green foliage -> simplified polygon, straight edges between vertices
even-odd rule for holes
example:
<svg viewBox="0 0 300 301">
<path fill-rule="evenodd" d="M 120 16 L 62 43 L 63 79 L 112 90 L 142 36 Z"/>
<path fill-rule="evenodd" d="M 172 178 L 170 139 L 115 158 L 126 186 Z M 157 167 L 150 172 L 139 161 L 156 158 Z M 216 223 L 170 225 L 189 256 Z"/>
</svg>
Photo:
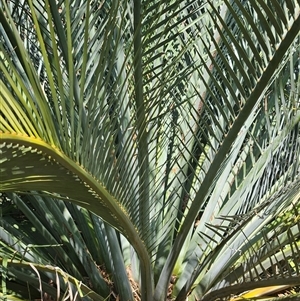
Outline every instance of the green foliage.
<svg viewBox="0 0 300 301">
<path fill-rule="evenodd" d="M 224 300 L 253 288 L 282 285 L 292 286 L 300 282 L 299 265 L 299 154 L 300 88 L 299 65 L 300 13 L 299 0 L 213 1 L 119 1 L 8 1 L 0 0 L 0 190 L 2 194 L 0 233 L 1 293 L 4 299 L 42 299 L 51 296 L 58 299 L 129 300 Z"/>
</svg>

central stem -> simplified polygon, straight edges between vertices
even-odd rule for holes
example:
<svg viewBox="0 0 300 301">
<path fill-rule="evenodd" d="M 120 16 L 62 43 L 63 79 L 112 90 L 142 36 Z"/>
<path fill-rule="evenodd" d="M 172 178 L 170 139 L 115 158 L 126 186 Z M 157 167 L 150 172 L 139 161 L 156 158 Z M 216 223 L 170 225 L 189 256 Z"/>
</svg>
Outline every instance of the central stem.
<svg viewBox="0 0 300 301">
<path fill-rule="evenodd" d="M 135 92 L 136 116 L 137 143 L 138 155 L 139 181 L 139 223 L 138 227 L 141 235 L 145 240 L 145 245 L 149 247 L 151 238 L 149 234 L 150 224 L 149 215 L 150 211 L 149 196 L 149 169 L 148 146 L 148 141 L 146 125 L 146 116 L 143 91 L 143 73 L 142 66 L 143 62 L 142 55 L 142 9 L 141 0 L 134 0 L 134 76 L 135 82 L 134 86 Z M 142 300 L 150 301 L 153 297 L 153 281 L 151 265 L 149 258 L 147 255 L 148 258 L 140 258 L 141 272 L 141 290 Z"/>
</svg>

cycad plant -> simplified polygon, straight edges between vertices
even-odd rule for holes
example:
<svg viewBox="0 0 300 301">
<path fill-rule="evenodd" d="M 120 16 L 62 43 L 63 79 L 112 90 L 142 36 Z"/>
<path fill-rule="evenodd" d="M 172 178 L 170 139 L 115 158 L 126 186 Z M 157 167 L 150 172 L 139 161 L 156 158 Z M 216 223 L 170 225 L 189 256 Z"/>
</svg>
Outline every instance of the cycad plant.
<svg viewBox="0 0 300 301">
<path fill-rule="evenodd" d="M 87 300 L 140 300 L 144 301 L 181 300 L 240 300 L 300 284 L 299 199 L 300 195 L 299 138 L 300 105 L 299 48 L 300 8 L 297 0 L 218 0 L 214 1 L 108 0 L 64 0 L 0 0 L 0 190 L 2 194 L 0 231 L 1 297 L 8 300 L 28 299 Z M 257 294 L 255 289 L 269 287 Z M 247 295 L 237 296 L 246 291 L 250 291 Z M 287 298 L 300 298 L 296 295 Z"/>
</svg>

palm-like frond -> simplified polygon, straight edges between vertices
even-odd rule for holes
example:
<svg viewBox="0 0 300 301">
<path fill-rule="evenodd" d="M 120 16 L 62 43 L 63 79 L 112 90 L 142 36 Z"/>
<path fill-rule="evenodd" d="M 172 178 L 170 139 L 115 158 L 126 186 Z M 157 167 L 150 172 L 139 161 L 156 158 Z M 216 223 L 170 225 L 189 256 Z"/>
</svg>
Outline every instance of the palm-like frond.
<svg viewBox="0 0 300 301">
<path fill-rule="evenodd" d="M 7 263 L 10 274 L 6 281 L 9 289 L 16 284 L 29 283 L 23 287 L 23 292 L 29 292 L 33 297 L 39 286 L 43 287 L 43 292 L 53 296 L 57 296 L 56 290 L 51 283 L 55 283 L 60 286 L 60 293 L 63 294 L 69 289 L 71 283 L 76 287 L 80 288 L 84 295 L 87 294 L 93 299 L 97 300 L 102 297 L 97 292 L 105 296 L 109 295 L 109 288 L 99 272 L 96 262 L 100 262 L 97 252 L 106 250 L 108 246 L 103 246 L 93 253 L 85 252 L 87 248 L 85 241 L 87 241 L 86 232 L 81 236 L 80 232 L 85 229 L 76 225 L 70 212 L 63 202 L 35 196 L 20 197 L 12 195 L 16 208 L 11 208 L 2 213 L 1 229 L 1 258 L 10 260 Z M 81 213 L 79 208 L 75 206 L 70 209 L 78 211 L 77 215 Z M 36 276 L 37 271 L 41 274 L 40 281 Z M 81 225 L 88 225 L 88 216 L 85 222 Z M 7 248 L 8 244 L 14 251 Z M 55 267 L 62 267 L 63 270 Z M 89 285 L 93 290 L 89 289 Z"/>
<path fill-rule="evenodd" d="M 262 265 L 270 253 L 263 254 L 267 236 L 281 231 L 273 226 L 280 211 L 297 199 L 299 167 L 299 78 L 297 68 L 299 53 L 300 8 L 298 1 L 217 1 L 211 2 L 175 1 L 168 3 L 161 1 L 88 1 L 66 2 L 28 0 L 23 3 L 1 2 L 0 95 L 1 191 L 49 191 L 97 214 L 126 237 L 119 236 L 109 227 L 102 233 L 113 245 L 120 241 L 124 254 L 130 243 L 139 257 L 141 273 L 141 291 L 143 300 L 165 300 L 172 272 L 177 278 L 172 294 L 180 301 L 194 288 L 193 295 L 200 299 L 208 292 L 242 279 L 245 283 L 252 277 L 259 279 L 254 259 L 259 253 L 258 265 Z M 90 222 L 76 211 L 72 213 L 85 224 Z M 255 266 L 249 270 L 249 264 L 240 258 L 239 251 Z M 299 236 L 289 234 L 287 244 L 297 241 Z M 117 256 L 111 262 L 122 267 Z M 79 278 L 78 272 L 72 270 L 70 274 Z M 298 277 L 297 273 L 290 276 L 291 282 Z M 105 295 L 105 284 L 99 279 L 104 284 L 99 290 Z M 264 236 L 259 235 L 256 229 L 261 229 Z M 271 250 L 278 250 L 276 242 Z M 249 273 L 247 280 L 242 273 Z M 286 193 L 284 186 L 291 187 Z M 238 218 L 236 223 L 230 216 Z M 56 209 L 51 215 L 59 214 Z"/>
</svg>

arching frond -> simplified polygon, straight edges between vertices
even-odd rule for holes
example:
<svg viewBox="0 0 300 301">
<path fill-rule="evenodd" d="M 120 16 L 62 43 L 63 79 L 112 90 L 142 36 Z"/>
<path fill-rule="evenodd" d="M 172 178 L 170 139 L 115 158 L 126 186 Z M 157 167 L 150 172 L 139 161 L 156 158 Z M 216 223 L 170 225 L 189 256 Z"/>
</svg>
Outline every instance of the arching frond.
<svg viewBox="0 0 300 301">
<path fill-rule="evenodd" d="M 84 222 L 84 234 L 92 240 L 91 231 L 99 231 L 97 238 L 104 237 L 109 249 L 119 244 L 126 262 L 137 265 L 141 272 L 134 271 L 136 280 L 141 280 L 141 300 L 166 300 L 171 276 L 176 278 L 170 298 L 183 301 L 188 294 L 197 299 L 228 297 L 226 286 L 242 281 L 246 286 L 240 286 L 236 293 L 252 288 L 248 279 L 259 280 L 261 286 L 284 281 L 285 271 L 274 273 L 263 285 L 262 276 L 272 265 L 270 261 L 281 256 L 289 261 L 296 258 L 297 234 L 293 232 L 298 222 L 286 228 L 287 218 L 282 218 L 281 211 L 288 215 L 289 210 L 298 210 L 299 178 L 299 42 L 300 12 L 299 1 L 264 0 L 256 1 L 146 1 L 43 1 L 27 0 L 22 2 L 0 1 L 0 190 L 5 193 L 26 192 L 38 194 L 29 201 L 40 204 L 53 203 L 50 216 L 59 216 L 59 208 L 66 208 L 66 212 Z M 126 274 L 120 255 L 107 252 L 106 256 Z M 133 297 L 126 282 L 120 289 L 129 300 Z M 54 198 L 61 198 L 75 205 L 56 205 Z M 22 204 L 24 198 L 16 196 L 15 204 L 30 214 Z M 107 295 L 105 285 L 100 277 L 92 283 L 102 283 L 101 296 Z M 78 265 L 74 265 L 69 274 L 79 279 Z M 295 267 L 289 277 L 291 282 L 300 275 Z M 105 226 L 85 209 L 103 218 Z M 33 254 L 27 261 L 38 269 Z M 84 207 L 80 213 L 75 204 Z M 89 243 L 89 249 L 100 242 Z M 5 245 L 8 249 L 12 246 L 6 240 Z M 291 249 L 277 251 L 284 246 Z M 269 245 L 267 238 L 275 242 Z"/>
</svg>

